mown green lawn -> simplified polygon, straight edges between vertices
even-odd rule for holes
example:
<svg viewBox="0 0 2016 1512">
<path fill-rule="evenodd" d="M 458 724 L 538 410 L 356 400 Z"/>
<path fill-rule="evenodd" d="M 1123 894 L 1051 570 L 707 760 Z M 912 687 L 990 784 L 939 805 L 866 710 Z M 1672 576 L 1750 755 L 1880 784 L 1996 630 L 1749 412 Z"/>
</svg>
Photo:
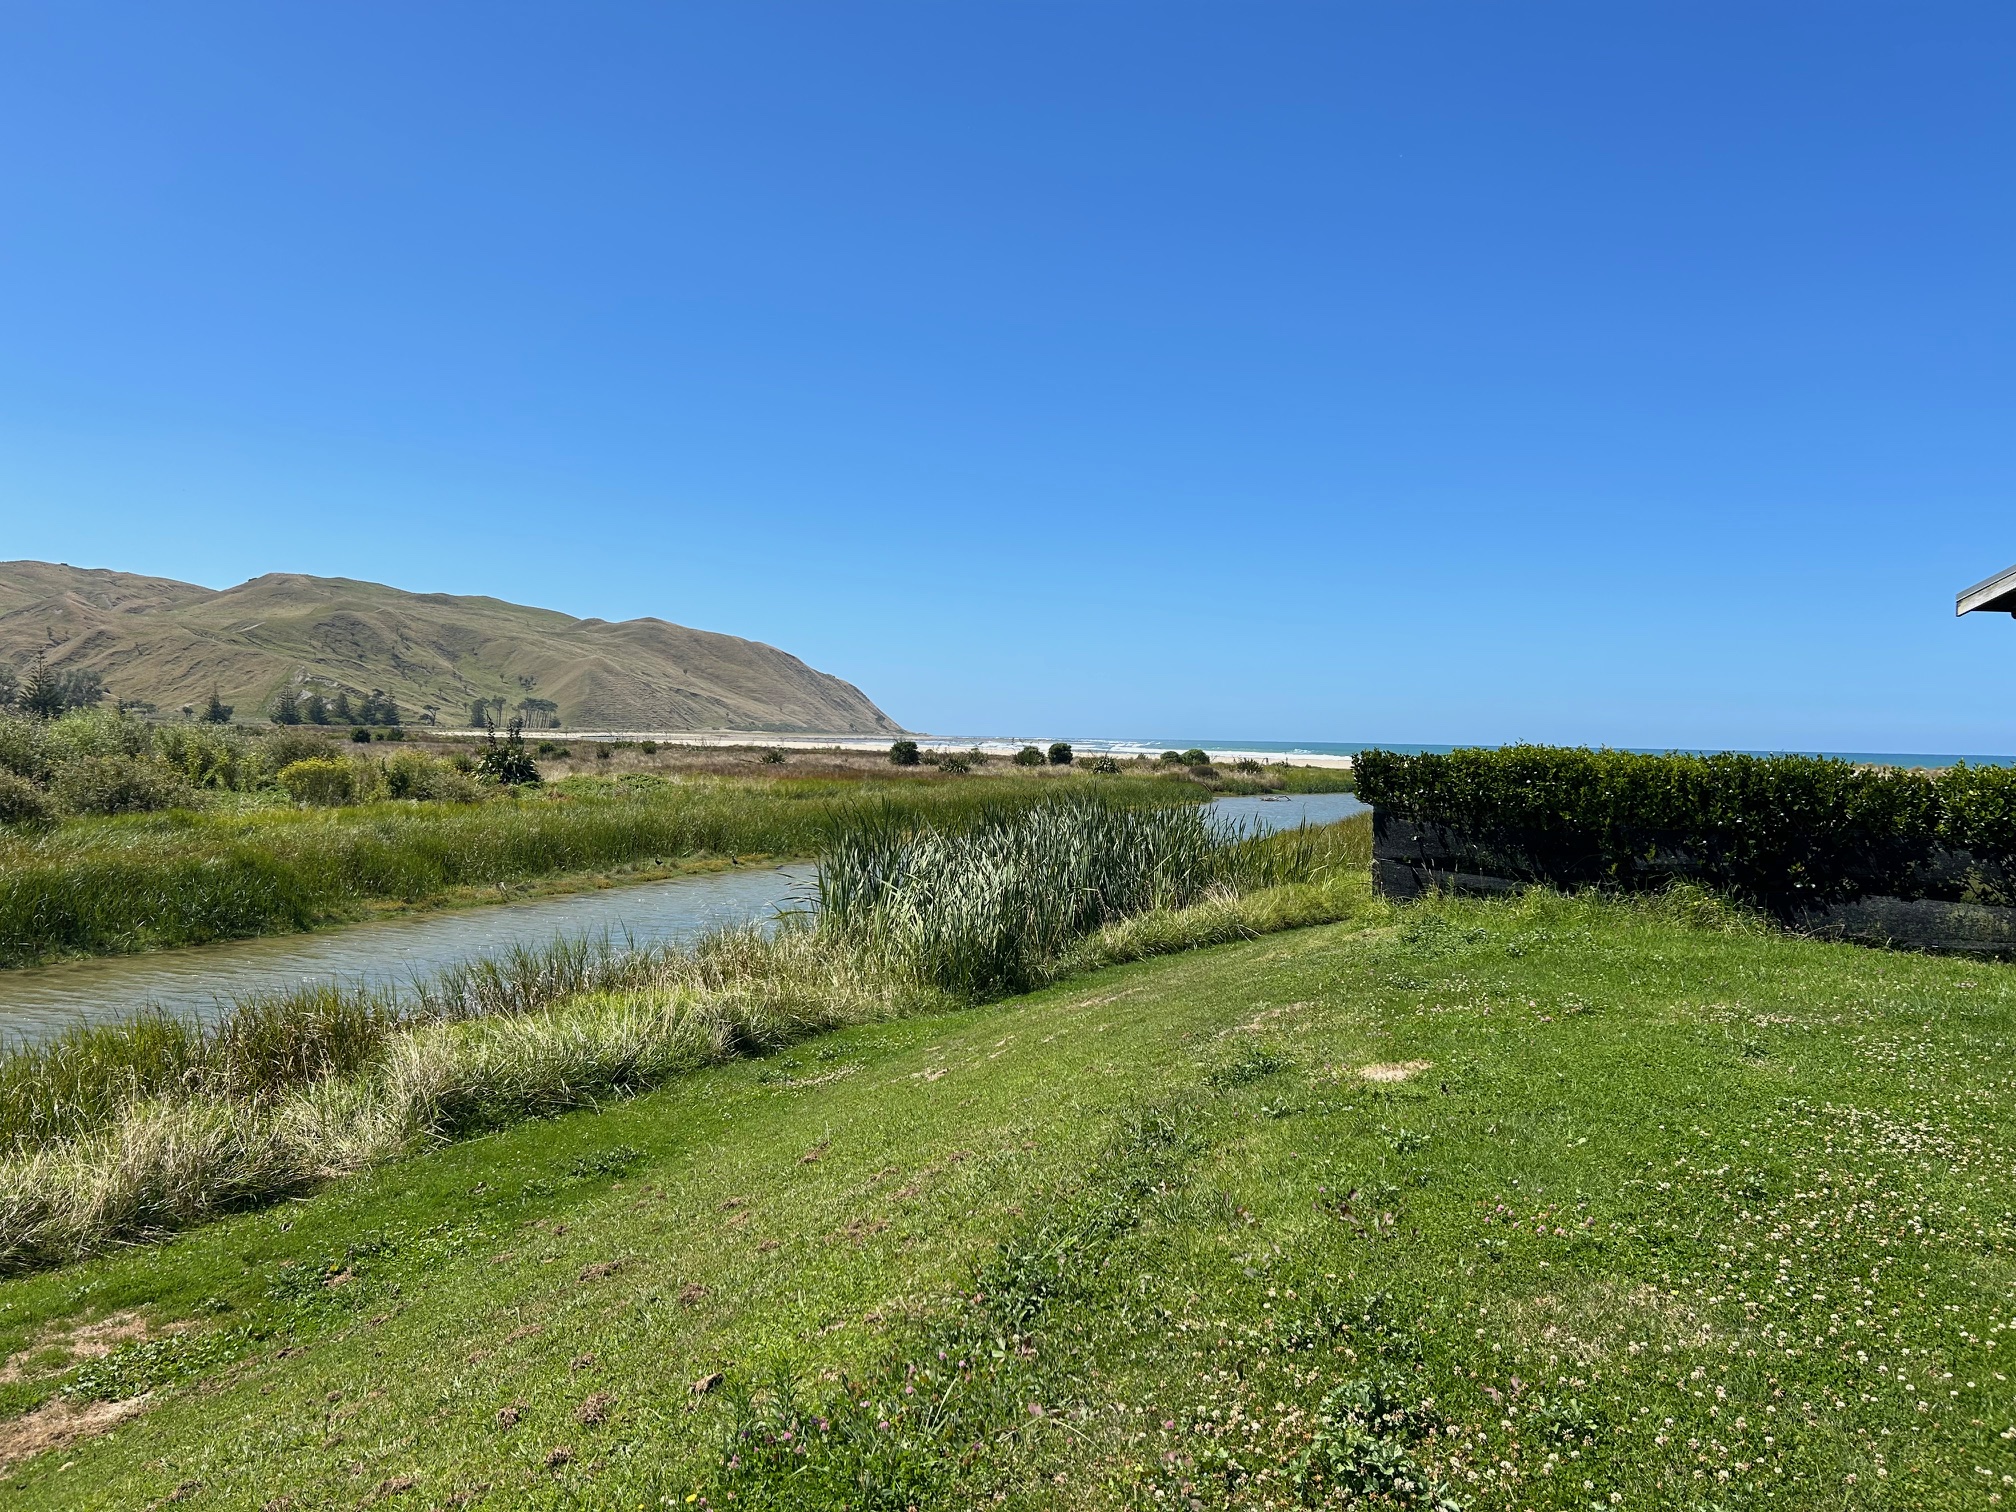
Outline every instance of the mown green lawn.
<svg viewBox="0 0 2016 1512">
<path fill-rule="evenodd" d="M 2015 969 L 1822 945 L 1688 920 L 1685 909 L 1534 898 L 1509 904 L 1446 902 L 1120 969 L 994 1007 L 849 1031 L 608 1109 L 496 1134 L 153 1249 L 0 1286 L 1 1405 L 41 1426 L 153 1387 L 141 1412 L 8 1471 L 0 1506 L 239 1507 L 1296 1506 L 1306 1501 L 1490 1507 L 1984 1507 L 2016 1494 L 2016 1172 L 2009 1114 Z M 76 1329 L 137 1311 L 158 1337 L 78 1361 Z"/>
</svg>

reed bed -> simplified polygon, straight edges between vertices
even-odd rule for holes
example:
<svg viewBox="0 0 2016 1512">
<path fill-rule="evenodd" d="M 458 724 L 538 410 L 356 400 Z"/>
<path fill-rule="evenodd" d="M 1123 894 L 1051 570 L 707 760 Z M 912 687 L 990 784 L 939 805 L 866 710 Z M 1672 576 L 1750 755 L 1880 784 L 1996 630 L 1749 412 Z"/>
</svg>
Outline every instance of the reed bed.
<svg viewBox="0 0 2016 1512">
<path fill-rule="evenodd" d="M 0 1271 L 58 1265 L 111 1245 L 156 1239 L 221 1212 L 265 1202 L 456 1137 L 636 1094 L 704 1065 L 768 1051 L 835 1027 L 980 1001 L 1090 966 L 1343 916 L 1365 903 L 1363 822 L 1260 839 L 1218 832 L 1199 815 L 1070 802 L 1016 816 L 991 811 L 962 829 L 908 826 L 884 811 L 837 838 L 821 865 L 822 912 L 723 932 L 690 947 L 620 948 L 608 941 L 562 941 L 446 972 L 407 995 L 320 988 L 244 1001 L 207 1029 L 157 1016 L 88 1028 L 0 1059 Z"/>
<path fill-rule="evenodd" d="M 1087 795 L 1020 815 L 1000 815 L 958 830 L 885 824 L 850 829 L 821 857 L 818 882 L 821 928 L 903 975 L 973 1001 L 1020 992 L 1040 984 L 1073 942 L 1131 914 L 1184 909 L 1215 892 L 1227 895 L 1311 877 L 1330 859 L 1314 829 L 1262 837 L 1224 829 L 1199 809 L 1122 809 Z"/>
<path fill-rule="evenodd" d="M 889 782 L 684 780 L 638 778 L 563 782 L 547 794 L 473 804 L 387 803 L 346 808 L 174 813 L 70 822 L 48 831 L 15 831 L 0 838 L 0 967 L 66 955 L 119 953 L 303 929 L 354 913 L 372 899 L 422 903 L 461 888 L 709 856 L 813 855 L 859 824 L 925 823 L 952 829 L 1053 800 L 1056 783 L 1025 779 Z M 1199 792 L 1186 784 L 1144 781 L 1116 785 L 1114 804 L 1194 802 Z"/>
</svg>

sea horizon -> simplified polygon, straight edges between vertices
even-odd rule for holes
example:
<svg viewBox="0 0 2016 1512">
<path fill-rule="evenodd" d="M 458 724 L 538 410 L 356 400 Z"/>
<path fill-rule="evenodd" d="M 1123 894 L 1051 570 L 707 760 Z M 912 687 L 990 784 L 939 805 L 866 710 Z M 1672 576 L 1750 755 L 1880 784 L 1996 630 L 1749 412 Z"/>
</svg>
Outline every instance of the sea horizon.
<svg viewBox="0 0 2016 1512">
<path fill-rule="evenodd" d="M 1180 739 L 1156 740 L 1085 737 L 1072 741 L 1083 749 L 1119 752 L 1197 749 L 1283 755 L 1352 756 L 1362 751 L 1375 749 L 1404 754 L 1445 754 L 1461 749 L 1502 749 L 1515 742 L 1450 744 L 1390 742 L 1350 742 Z M 1941 768 L 1959 764 L 2005 766 L 2016 765 L 2016 755 L 1971 753 L 1879 752 L 1797 748 L 1665 747 L 1621 747 L 1603 747 L 1639 754 L 1738 754 L 1756 756 L 1800 755 L 1903 768 Z"/>
</svg>

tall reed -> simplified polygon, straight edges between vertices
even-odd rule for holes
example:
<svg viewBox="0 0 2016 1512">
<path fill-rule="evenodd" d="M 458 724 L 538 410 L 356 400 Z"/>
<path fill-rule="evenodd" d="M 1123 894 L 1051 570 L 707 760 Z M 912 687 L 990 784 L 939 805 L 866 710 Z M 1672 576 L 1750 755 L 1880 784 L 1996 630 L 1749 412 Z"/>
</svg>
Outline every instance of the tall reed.
<svg viewBox="0 0 2016 1512">
<path fill-rule="evenodd" d="M 918 980 L 973 1001 L 1023 991 L 1041 982 L 1072 942 L 1120 918 L 1151 910 L 1184 908 L 1214 890 L 1232 892 L 1308 879 L 1334 859 L 1313 830 L 1264 837 L 1221 827 L 1200 809 L 1124 809 L 1087 796 L 1016 814 L 997 814 L 957 831 L 891 822 L 858 826 L 842 834 L 821 857 L 818 880 L 821 929 Z"/>
</svg>

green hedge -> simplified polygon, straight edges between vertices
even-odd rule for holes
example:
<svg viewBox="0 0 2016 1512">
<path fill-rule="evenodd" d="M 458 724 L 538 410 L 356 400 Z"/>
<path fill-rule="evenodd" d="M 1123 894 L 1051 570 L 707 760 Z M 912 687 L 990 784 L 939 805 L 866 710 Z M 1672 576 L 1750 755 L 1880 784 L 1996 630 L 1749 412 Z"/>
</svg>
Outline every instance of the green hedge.
<svg viewBox="0 0 2016 1512">
<path fill-rule="evenodd" d="M 1797 756 L 1643 755 L 1610 750 L 1519 746 L 1414 756 L 1368 750 L 1355 757 L 1358 794 L 1391 820 L 1444 825 L 1472 868 L 1559 886 L 1653 887 L 1684 876 L 1782 913 L 1863 894 L 2011 901 L 2016 875 L 2016 769 L 1960 766 L 1937 772 L 1859 766 L 1840 760 Z"/>
</svg>

